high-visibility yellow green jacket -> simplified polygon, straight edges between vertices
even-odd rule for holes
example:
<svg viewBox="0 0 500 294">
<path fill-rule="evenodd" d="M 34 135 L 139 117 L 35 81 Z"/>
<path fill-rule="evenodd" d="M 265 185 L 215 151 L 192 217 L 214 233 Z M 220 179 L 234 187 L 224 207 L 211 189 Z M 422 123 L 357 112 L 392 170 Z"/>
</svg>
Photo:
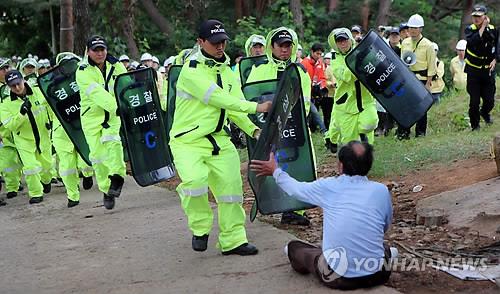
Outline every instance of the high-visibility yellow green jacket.
<svg viewBox="0 0 500 294">
<path fill-rule="evenodd" d="M 266 49 L 267 61 L 254 65 L 246 82 L 247 83 L 266 80 L 279 79 L 280 75 L 291 62 L 296 55 L 298 46 L 298 39 L 296 33 L 291 29 L 284 27 L 280 27 L 269 32 L 266 38 Z M 285 61 L 279 60 L 272 55 L 272 44 L 271 40 L 275 33 L 283 30 L 288 30 L 291 35 L 293 40 L 291 58 Z M 301 63 L 297 63 L 300 69 L 299 72 L 301 80 L 302 92 L 304 99 L 304 104 L 307 116 L 310 110 L 311 84 L 311 80 L 309 75 Z"/>
<path fill-rule="evenodd" d="M 191 143 L 208 135 L 227 135 L 225 126 L 228 118 L 247 134 L 251 136 L 257 128 L 248 118 L 247 113 L 256 113 L 257 103 L 246 101 L 241 90 L 237 78 L 229 65 L 229 57 L 225 55 L 225 61 L 218 62 L 199 51 L 193 54 L 184 65 L 179 76 L 176 88 L 176 105 L 172 127 L 170 133 L 171 141 Z"/>
<path fill-rule="evenodd" d="M 0 115 L 3 124 L 8 130 L 12 132 L 14 144 L 17 149 L 33 152 L 38 151 L 40 152 L 49 149 L 51 145 L 50 134 L 50 128 L 49 119 L 47 111 L 48 106 L 44 97 L 38 87 L 32 87 L 25 81 L 26 92 L 26 96 L 22 98 L 11 92 L 9 97 L 5 99 L 0 110 Z M 21 106 L 24 102 L 23 98 L 29 100 L 32 106 L 30 110 L 24 116 L 20 112 Z"/>
<path fill-rule="evenodd" d="M 354 47 L 355 41 L 350 31 L 344 28 L 340 28 L 332 31 L 328 37 L 329 45 L 334 49 L 336 53 L 332 55 L 330 66 L 336 81 L 337 86 L 335 91 L 334 100 L 335 101 L 334 108 L 335 111 L 341 111 L 345 113 L 356 114 L 360 112 L 365 108 L 369 106 L 371 107 L 375 107 L 375 100 L 369 91 L 360 83 L 347 66 L 345 62 L 345 57 L 350 51 L 344 54 L 343 55 L 336 45 L 334 37 L 341 30 L 349 36 L 353 45 L 351 51 Z M 360 97 L 361 106 L 358 102 L 358 97 Z M 356 84 L 360 84 L 357 88 Z"/>
<path fill-rule="evenodd" d="M 76 72 L 76 81 L 79 87 L 81 100 L 80 107 L 81 122 L 86 134 L 98 134 L 103 128 L 113 130 L 118 134 L 120 126 L 120 118 L 116 115 L 117 103 L 115 98 L 114 87 L 116 77 L 121 74 L 128 72 L 123 64 L 109 54 L 105 62 L 105 72 L 103 73 L 95 63 L 89 58 L 85 58 L 80 64 L 79 68 Z"/>
<path fill-rule="evenodd" d="M 2 141 L 3 146 L 15 147 L 13 141 L 12 132 L 5 127 L 2 122 L 3 120 L 1 116 L 1 109 L 3 106 L 3 101 L 10 97 L 10 88 L 5 84 L 1 82 L 0 83 L 0 137 Z"/>
</svg>

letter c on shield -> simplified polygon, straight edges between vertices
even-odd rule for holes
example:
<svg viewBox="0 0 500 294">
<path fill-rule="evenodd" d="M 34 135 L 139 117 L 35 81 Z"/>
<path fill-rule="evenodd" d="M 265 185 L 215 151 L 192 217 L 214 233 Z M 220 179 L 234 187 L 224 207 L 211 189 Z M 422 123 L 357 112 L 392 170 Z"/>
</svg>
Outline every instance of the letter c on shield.
<svg viewBox="0 0 500 294">
<path fill-rule="evenodd" d="M 155 139 L 155 133 L 152 131 L 148 131 L 145 135 L 145 141 L 146 145 L 149 149 L 153 149 L 155 148 L 157 143 L 156 142 L 154 139 Z"/>
</svg>

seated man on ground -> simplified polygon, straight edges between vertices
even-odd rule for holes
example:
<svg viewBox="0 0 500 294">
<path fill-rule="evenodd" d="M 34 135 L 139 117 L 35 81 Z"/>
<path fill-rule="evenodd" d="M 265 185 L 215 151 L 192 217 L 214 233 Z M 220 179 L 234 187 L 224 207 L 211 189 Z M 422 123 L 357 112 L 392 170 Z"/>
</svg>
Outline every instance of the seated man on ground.
<svg viewBox="0 0 500 294">
<path fill-rule="evenodd" d="M 338 167 L 340 176 L 319 179 L 311 183 L 299 182 L 278 167 L 273 152 L 268 161 L 251 160 L 250 168 L 260 176 L 273 176 L 279 186 L 290 196 L 302 201 L 316 205 L 323 209 L 323 235 L 322 248 L 314 246 L 298 240 L 291 241 L 284 249 L 294 270 L 303 274 L 314 273 L 324 285 L 337 289 L 351 289 L 371 287 L 386 283 L 391 275 L 389 260 L 396 255 L 396 248 L 390 248 L 383 243 L 385 233 L 388 229 L 392 221 L 392 209 L 391 196 L 386 186 L 382 184 L 368 180 L 366 176 L 371 168 L 373 160 L 373 149 L 371 145 L 357 141 L 352 141 L 340 148 Z"/>
</svg>

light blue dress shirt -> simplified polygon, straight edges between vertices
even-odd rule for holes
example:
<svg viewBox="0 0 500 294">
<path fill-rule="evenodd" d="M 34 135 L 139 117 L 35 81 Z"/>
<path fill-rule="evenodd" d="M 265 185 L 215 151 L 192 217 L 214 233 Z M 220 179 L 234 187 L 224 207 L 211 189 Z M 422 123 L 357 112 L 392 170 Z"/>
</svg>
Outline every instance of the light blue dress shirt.
<svg viewBox="0 0 500 294">
<path fill-rule="evenodd" d="M 392 221 L 392 205 L 391 196 L 386 186 L 380 183 L 368 180 L 367 176 L 351 176 L 343 175 L 336 177 L 322 178 L 310 183 L 304 182 L 299 182 L 291 177 L 285 172 L 279 168 L 274 171 L 273 176 L 280 188 L 289 195 L 299 200 L 321 207 L 323 211 L 323 237 L 322 246 L 323 254 L 332 269 L 338 274 L 345 277 L 358 277 L 372 274 L 380 270 L 382 264 L 374 265 L 375 260 L 383 262 L 384 250 L 383 244 L 384 234 L 388 229 Z M 339 258 L 338 253 L 344 255 L 344 266 Z M 367 262 L 367 258 L 373 261 Z M 331 252 L 336 252 L 337 256 Z"/>
</svg>

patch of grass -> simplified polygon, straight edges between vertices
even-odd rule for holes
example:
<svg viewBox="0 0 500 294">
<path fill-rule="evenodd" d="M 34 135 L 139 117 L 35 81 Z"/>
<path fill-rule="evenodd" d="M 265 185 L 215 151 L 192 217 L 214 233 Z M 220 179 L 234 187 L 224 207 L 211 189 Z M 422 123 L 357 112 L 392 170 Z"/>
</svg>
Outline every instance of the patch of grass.
<svg viewBox="0 0 500 294">
<path fill-rule="evenodd" d="M 370 176 L 378 178 L 384 178 L 394 176 L 403 176 L 413 171 L 431 169 L 437 165 L 446 165 L 458 160 L 462 160 L 470 158 L 485 158 L 489 156 L 491 142 L 495 133 L 500 131 L 500 95 L 496 96 L 495 106 L 491 114 L 494 121 L 493 125 L 487 126 L 481 120 L 481 130 L 477 132 L 472 132 L 469 125 L 468 110 L 469 96 L 465 91 L 459 92 L 451 90 L 443 95 L 440 103 L 433 106 L 428 113 L 427 137 L 417 139 L 413 137 L 409 140 L 399 141 L 394 136 L 394 129 L 388 137 L 376 137 L 374 145 L 375 151 L 375 161 Z M 335 161 L 335 157 L 324 147 L 323 137 L 318 133 L 313 133 L 312 138 L 318 166 L 326 163 Z M 239 151 L 242 162 L 248 161 L 248 154 L 246 149 Z M 500 89 L 500 78 L 498 78 L 496 87 Z M 414 126 L 412 129 L 414 137 Z"/>
</svg>

